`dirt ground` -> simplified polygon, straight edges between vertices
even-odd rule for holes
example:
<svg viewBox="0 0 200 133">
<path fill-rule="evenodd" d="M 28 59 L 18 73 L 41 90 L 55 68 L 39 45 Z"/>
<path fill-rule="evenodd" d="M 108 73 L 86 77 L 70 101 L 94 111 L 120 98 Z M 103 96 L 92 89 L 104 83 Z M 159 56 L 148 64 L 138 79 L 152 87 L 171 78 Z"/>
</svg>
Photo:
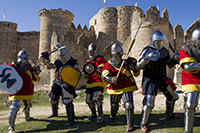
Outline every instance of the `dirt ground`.
<svg viewBox="0 0 200 133">
<path fill-rule="evenodd" d="M 31 108 L 30 115 L 32 117 L 47 116 L 51 115 L 51 109 L 50 104 L 46 106 L 34 106 Z M 74 103 L 75 115 L 84 114 L 87 112 L 91 112 L 90 111 L 87 104 L 84 102 L 80 102 L 82 103 Z M 136 91 L 135 93 L 134 91 L 134 106 L 135 106 L 134 110 L 137 111 L 141 111 L 142 107 L 142 100 L 143 96 L 140 91 Z M 160 94 L 156 97 L 155 101 L 155 105 L 154 110 L 165 110 L 165 99 L 164 95 Z M 175 112 L 179 110 L 183 110 L 183 93 L 181 93 L 181 89 L 179 88 L 178 87 L 177 91 L 179 95 L 179 99 L 177 100 L 175 104 L 174 111 Z M 5 110 L 7 111 L 0 111 L 0 119 L 2 119 L 0 122 L 1 126 L 5 126 L 8 125 L 8 118 L 7 120 L 9 114 L 9 110 Z M 22 107 L 18 112 L 16 122 L 15 122 L 16 124 L 22 122 L 24 122 L 24 114 L 22 111 Z M 103 108 L 103 110 L 108 111 L 110 111 L 110 102 L 109 98 L 105 98 L 107 99 L 104 99 Z M 60 103 L 58 113 L 66 113 L 65 106 L 61 104 Z M 121 106 L 120 105 L 120 110 L 124 110 L 125 109 Z"/>
</svg>

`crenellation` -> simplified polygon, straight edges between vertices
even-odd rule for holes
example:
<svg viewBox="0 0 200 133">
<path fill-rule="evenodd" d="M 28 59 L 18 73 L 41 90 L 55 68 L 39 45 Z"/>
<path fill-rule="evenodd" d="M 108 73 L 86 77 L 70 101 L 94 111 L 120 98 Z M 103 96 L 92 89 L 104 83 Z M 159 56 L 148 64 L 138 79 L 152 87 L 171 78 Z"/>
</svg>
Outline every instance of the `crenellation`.
<svg viewBox="0 0 200 133">
<path fill-rule="evenodd" d="M 7 28 L 15 30 L 17 29 L 18 24 L 11 22 L 4 21 L 0 21 L 0 28 Z"/>
<path fill-rule="evenodd" d="M 75 27 L 74 23 L 71 23 L 71 28 L 74 29 L 75 29 Z"/>
<path fill-rule="evenodd" d="M 79 24 L 78 23 L 77 29 L 82 29 L 81 25 Z"/>
<path fill-rule="evenodd" d="M 87 26 L 85 24 L 83 29 L 85 30 L 88 30 Z"/>
<path fill-rule="evenodd" d="M 169 16 L 168 11 L 167 9 L 164 9 L 162 13 L 162 18 L 168 21 L 169 20 Z"/>
</svg>

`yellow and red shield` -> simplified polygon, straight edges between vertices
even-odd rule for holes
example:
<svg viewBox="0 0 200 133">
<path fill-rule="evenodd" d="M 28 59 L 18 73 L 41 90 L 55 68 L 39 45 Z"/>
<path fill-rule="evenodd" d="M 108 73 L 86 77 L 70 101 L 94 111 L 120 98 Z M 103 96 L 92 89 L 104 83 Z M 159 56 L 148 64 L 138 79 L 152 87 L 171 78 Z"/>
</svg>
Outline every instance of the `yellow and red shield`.
<svg viewBox="0 0 200 133">
<path fill-rule="evenodd" d="M 76 87 L 79 81 L 81 74 L 81 72 L 77 70 L 70 66 L 65 66 L 61 67 L 61 68 L 59 72 L 60 72 L 61 79 L 68 84 L 74 87 Z"/>
</svg>

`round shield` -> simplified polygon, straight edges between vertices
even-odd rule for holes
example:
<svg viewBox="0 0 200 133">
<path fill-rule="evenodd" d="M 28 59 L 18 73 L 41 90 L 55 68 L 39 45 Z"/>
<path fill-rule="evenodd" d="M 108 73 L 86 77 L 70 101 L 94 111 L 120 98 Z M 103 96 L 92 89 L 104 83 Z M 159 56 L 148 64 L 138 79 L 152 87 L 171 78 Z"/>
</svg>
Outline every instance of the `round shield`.
<svg viewBox="0 0 200 133">
<path fill-rule="evenodd" d="M 22 88 L 23 82 L 22 78 L 21 77 L 18 73 L 12 66 L 6 65 L 0 65 L 0 89 L 6 93 L 10 95 L 15 94 Z"/>
<path fill-rule="evenodd" d="M 84 72 L 89 75 L 93 75 L 96 71 L 97 68 L 95 64 L 91 62 L 86 62 L 83 66 L 83 72 Z"/>
<path fill-rule="evenodd" d="M 146 54 L 146 58 L 151 61 L 156 61 L 160 56 L 160 52 L 159 54 L 158 50 L 149 50 Z"/>
</svg>

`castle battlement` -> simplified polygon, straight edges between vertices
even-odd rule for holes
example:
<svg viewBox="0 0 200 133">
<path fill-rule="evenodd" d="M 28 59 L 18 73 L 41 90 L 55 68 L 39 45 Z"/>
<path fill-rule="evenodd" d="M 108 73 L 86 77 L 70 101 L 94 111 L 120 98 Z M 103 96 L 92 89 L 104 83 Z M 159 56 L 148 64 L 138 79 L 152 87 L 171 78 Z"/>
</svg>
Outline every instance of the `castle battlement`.
<svg viewBox="0 0 200 133">
<path fill-rule="evenodd" d="M 57 9 L 50 9 L 48 10 L 44 8 L 45 9 L 42 9 L 38 12 L 40 19 L 44 17 L 48 17 L 55 16 L 62 17 L 68 19 L 72 22 L 74 18 L 74 16 L 70 11 L 59 9 L 61 8 Z"/>
<path fill-rule="evenodd" d="M 4 21 L 0 21 L 0 28 L 7 28 L 15 30 L 17 29 L 17 26 L 18 24 L 11 22 Z"/>
</svg>

